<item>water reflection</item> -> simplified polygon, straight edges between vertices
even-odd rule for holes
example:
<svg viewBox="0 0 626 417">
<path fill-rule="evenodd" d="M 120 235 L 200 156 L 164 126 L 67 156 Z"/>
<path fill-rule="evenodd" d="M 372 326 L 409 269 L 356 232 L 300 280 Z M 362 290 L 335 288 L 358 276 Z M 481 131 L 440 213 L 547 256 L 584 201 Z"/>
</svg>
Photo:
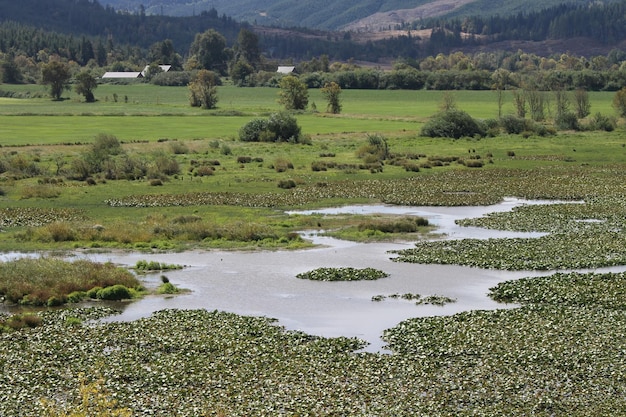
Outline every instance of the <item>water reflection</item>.
<svg viewBox="0 0 626 417">
<path fill-rule="evenodd" d="M 413 246 L 409 243 L 362 243 L 348 242 L 309 233 L 305 235 L 322 246 L 307 250 L 262 252 L 196 251 L 162 254 L 125 253 L 87 254 L 78 255 L 99 262 L 108 261 L 132 267 L 141 259 L 187 265 L 186 269 L 166 272 L 171 282 L 180 287 L 190 289 L 190 293 L 172 297 L 151 296 L 123 306 L 123 313 L 109 320 L 135 320 L 165 308 L 222 310 L 240 314 L 272 317 L 279 320 L 279 324 L 289 329 L 327 337 L 344 336 L 355 336 L 369 341 L 368 351 L 380 351 L 384 344 L 380 339 L 382 331 L 412 317 L 454 314 L 461 311 L 512 307 L 496 303 L 486 296 L 489 288 L 505 280 L 547 273 L 498 271 L 447 265 L 420 265 L 392 262 L 387 251 Z M 456 219 L 481 216 L 490 212 L 510 210 L 519 204 L 543 204 L 508 198 L 502 204 L 485 207 L 437 207 L 357 206 L 313 211 L 317 213 L 395 214 L 416 215 L 428 218 L 448 238 L 478 238 L 524 236 L 537 236 L 537 234 L 521 234 L 460 227 L 455 224 Z M 389 273 L 390 277 L 374 281 L 350 282 L 318 282 L 296 279 L 296 274 L 321 267 L 372 267 Z M 458 301 L 444 306 L 417 305 L 410 301 L 388 299 L 381 302 L 372 302 L 372 296 L 414 293 L 423 295 L 441 295 L 453 298 Z M 156 287 L 160 282 L 159 274 L 145 276 L 146 285 Z M 3 254 L 0 259 L 7 260 L 18 254 Z M 313 212 L 296 212 L 303 215 Z"/>
</svg>

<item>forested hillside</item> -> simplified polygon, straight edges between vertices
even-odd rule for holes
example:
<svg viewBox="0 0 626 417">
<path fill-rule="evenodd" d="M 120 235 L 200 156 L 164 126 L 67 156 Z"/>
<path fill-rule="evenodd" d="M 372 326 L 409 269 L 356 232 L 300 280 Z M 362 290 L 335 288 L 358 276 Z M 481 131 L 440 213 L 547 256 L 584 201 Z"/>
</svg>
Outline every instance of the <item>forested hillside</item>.
<svg viewBox="0 0 626 417">
<path fill-rule="evenodd" d="M 368 27 L 376 30 L 390 27 L 419 19 L 425 19 L 437 16 L 452 17 L 477 15 L 485 17 L 493 15 L 506 16 L 537 11 L 562 4 L 575 5 L 586 5 L 593 3 L 588 0 L 519 0 L 507 2 L 492 0 L 347 0 L 340 1 L 324 0 L 132 0 L 102 0 L 102 4 L 111 6 L 120 10 L 127 10 L 132 13 L 144 10 L 146 14 L 184 16 L 191 16 L 214 8 L 221 14 L 225 14 L 237 20 L 262 25 L 276 25 L 290 27 L 304 27 L 329 30 L 335 30 L 347 27 L 356 30 Z M 603 0 L 603 4 L 611 3 L 616 0 Z"/>
<path fill-rule="evenodd" d="M 233 42 L 241 26 L 231 18 L 223 15 L 220 17 L 215 10 L 202 13 L 192 17 L 147 16 L 141 13 L 121 13 L 110 7 L 105 7 L 96 1 L 86 0 L 22 0 L 18 2 L 10 0 L 0 0 L 0 21 L 10 21 L 52 32 L 109 38 L 118 44 L 126 44 L 146 48 L 153 43 L 169 39 L 179 48 L 183 45 L 187 46 L 193 41 L 195 34 L 212 27 Z M 7 42 L 7 38 L 1 37 L 0 42 Z"/>
<path fill-rule="evenodd" d="M 414 30 L 422 27 L 439 28 L 445 28 L 454 32 L 487 37 L 492 41 L 515 39 L 533 40 L 537 41 L 549 39 L 564 39 L 582 37 L 593 39 L 604 44 L 613 44 L 626 40 L 626 0 L 617 3 L 607 4 L 596 4 L 581 6 L 561 5 L 545 9 L 539 12 L 519 13 L 512 16 L 482 16 L 478 15 L 462 18 L 432 20 L 426 25 L 422 22 L 414 22 L 411 26 Z"/>
<path fill-rule="evenodd" d="M 45 59 L 37 56 L 56 55 L 84 66 L 93 58 L 100 67 L 127 60 L 130 64 L 116 65 L 117 70 L 139 66 L 163 56 L 158 50 L 164 45 L 168 56 L 179 55 L 179 63 L 191 55 L 190 47 L 197 35 L 211 29 L 223 36 L 230 55 L 236 49 L 237 37 L 242 28 L 249 29 L 258 35 L 259 48 L 266 59 L 275 62 L 291 60 L 297 62 L 324 55 L 334 61 L 356 60 L 377 63 L 400 59 L 419 60 L 442 53 L 447 54 L 455 51 L 498 50 L 518 51 L 521 41 L 535 43 L 533 53 L 543 56 L 559 53 L 570 53 L 583 56 L 607 55 L 612 49 L 622 50 L 626 40 L 626 0 L 608 4 L 578 5 L 561 5 L 534 12 L 519 13 L 512 16 L 475 16 L 447 19 L 442 18 L 421 20 L 403 25 L 403 30 L 388 33 L 332 32 L 309 29 L 290 29 L 255 26 L 239 23 L 225 15 L 219 15 L 215 9 L 204 11 L 194 16 L 176 17 L 146 14 L 143 9 L 137 12 L 119 11 L 90 0 L 24 0 L 18 3 L 7 0 L 0 0 L 0 53 L 33 57 L 38 62 Z M 563 44 L 541 49 L 542 42 L 560 40 Z M 577 39 L 573 50 L 571 39 Z"/>
</svg>

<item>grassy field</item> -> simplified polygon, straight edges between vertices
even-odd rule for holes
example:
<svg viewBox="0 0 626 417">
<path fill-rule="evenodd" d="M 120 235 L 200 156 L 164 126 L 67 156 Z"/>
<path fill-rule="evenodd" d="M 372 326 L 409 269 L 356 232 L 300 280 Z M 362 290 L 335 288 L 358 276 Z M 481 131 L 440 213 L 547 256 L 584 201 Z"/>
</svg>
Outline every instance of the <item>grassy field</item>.
<svg viewBox="0 0 626 417">
<path fill-rule="evenodd" d="M 500 134 L 487 138 L 438 139 L 419 136 L 420 128 L 438 109 L 443 93 L 428 91 L 343 91 L 344 111 L 338 116 L 326 114 L 318 91 L 310 91 L 319 111 L 295 114 L 304 134 L 311 137 L 306 144 L 241 142 L 237 138 L 239 128 L 248 121 L 279 110 L 275 89 L 221 87 L 219 108 L 207 112 L 187 106 L 186 89 L 136 85 L 100 85 L 96 104 L 81 103 L 73 93 L 59 103 L 46 98 L 0 99 L 0 250 L 106 250 L 113 247 L 140 251 L 224 248 L 291 249 L 309 246 L 294 232 L 305 229 L 327 229 L 344 238 L 362 239 L 360 226 L 377 222 L 361 217 L 287 216 L 283 210 L 370 202 L 409 205 L 493 205 L 508 196 L 585 202 L 522 207 L 514 211 L 461 221 L 465 225 L 519 231 L 541 231 L 549 234 L 541 239 L 504 239 L 422 242 L 428 227 L 413 235 L 417 248 L 403 251 L 397 261 L 460 264 L 474 267 L 525 270 L 592 268 L 626 265 L 626 132 L 623 119 L 614 131 L 560 131 L 550 136 Z M 394 355 L 355 354 L 362 342 L 350 338 L 324 339 L 281 330 L 268 319 L 205 311 L 164 311 L 138 322 L 83 325 L 112 311 L 75 309 L 39 313 L 37 317 L 0 318 L 0 363 L 4 372 L 0 387 L 8 400 L 0 402 L 1 415 L 43 415 L 44 411 L 78 408 L 85 389 L 101 393 L 89 400 L 94 406 L 114 398 L 134 415 L 351 415 L 355 416 L 474 415 L 622 415 L 626 390 L 624 274 L 562 274 L 504 284 L 493 289 L 495 299 L 522 304 L 519 308 L 407 320 L 384 334 Z M 113 135 L 122 143 L 109 170 L 128 163 L 146 172 L 131 179 L 113 179 L 106 169 L 85 179 L 73 179 L 75 165 L 93 157 L 99 134 Z M 454 92 L 458 107 L 479 119 L 497 117 L 495 92 Z M 365 162 L 372 134 L 383 135 L 389 153 L 382 163 Z M 612 93 L 591 93 L 592 113 L 612 114 Z M 18 93 L 41 93 L 41 86 L 3 86 Z M 179 170 L 162 176 L 163 162 L 175 163 Z M 509 99 L 503 112 L 513 113 Z"/>
<path fill-rule="evenodd" d="M 99 133 L 109 133 L 126 142 L 141 140 L 155 141 L 160 138 L 191 139 L 223 139 L 236 138 L 240 127 L 254 117 L 263 116 L 281 109 L 277 101 L 278 88 L 241 88 L 226 86 L 218 88 L 219 101 L 217 109 L 206 111 L 190 107 L 188 103 L 188 91 L 186 87 L 160 87 L 148 84 L 110 85 L 104 83 L 94 92 L 98 101 L 90 104 L 82 103 L 76 93 L 66 92 L 66 101 L 54 102 L 46 97 L 31 99 L 18 99 L 0 98 L 0 136 L 2 145 L 45 144 L 89 142 Z M 375 90 L 345 90 L 342 95 L 344 112 L 336 117 L 325 113 L 325 103 L 319 91 L 311 89 L 309 103 L 316 103 L 319 113 L 305 112 L 297 116 L 304 133 L 314 136 L 377 132 L 392 136 L 419 131 L 423 122 L 439 110 L 443 93 L 439 91 Z M 495 93 L 488 91 L 454 91 L 458 107 L 481 119 L 496 118 L 498 113 Z M 590 99 L 593 113 L 612 114 L 612 93 L 590 93 Z M 10 85 L 0 89 L 20 93 L 43 94 L 43 87 L 34 85 Z M 512 98 L 503 108 L 504 113 L 513 113 Z M 112 101 L 115 94 L 117 102 Z"/>
</svg>

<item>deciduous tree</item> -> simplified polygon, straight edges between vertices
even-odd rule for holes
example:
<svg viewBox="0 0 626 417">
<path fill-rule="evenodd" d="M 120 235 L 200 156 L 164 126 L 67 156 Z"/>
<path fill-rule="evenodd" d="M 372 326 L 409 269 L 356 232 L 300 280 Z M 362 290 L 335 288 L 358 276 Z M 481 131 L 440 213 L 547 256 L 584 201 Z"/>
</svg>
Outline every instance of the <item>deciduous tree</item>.
<svg viewBox="0 0 626 417">
<path fill-rule="evenodd" d="M 341 87 L 335 82 L 331 82 L 325 84 L 321 91 L 322 95 L 327 101 L 327 111 L 328 111 L 334 114 L 340 114 L 342 107 L 340 96 L 342 91 Z"/>
<path fill-rule="evenodd" d="M 42 66 L 42 84 L 50 86 L 50 94 L 54 100 L 60 100 L 63 90 L 69 88 L 68 82 L 70 78 L 70 70 L 68 65 L 59 61 L 52 61 Z"/>
<path fill-rule="evenodd" d="M 95 102 L 95 98 L 93 92 L 93 90 L 97 88 L 98 85 L 96 80 L 91 73 L 87 71 L 83 71 L 76 76 L 76 84 L 74 88 L 76 93 L 84 96 L 86 102 L 90 103 Z"/>
<path fill-rule="evenodd" d="M 288 75 L 281 80 L 279 85 L 281 89 L 279 96 L 279 103 L 285 106 L 285 109 L 290 110 L 305 110 L 308 104 L 308 89 L 304 83 L 296 77 L 292 75 Z"/>
<path fill-rule="evenodd" d="M 190 96 L 190 104 L 194 107 L 201 107 L 205 109 L 210 109 L 215 108 L 218 101 L 217 90 L 217 85 L 219 82 L 219 77 L 214 72 L 206 70 L 200 70 L 194 79 L 189 85 Z"/>
<path fill-rule="evenodd" d="M 613 99 L 613 105 L 620 117 L 626 117 L 626 87 L 625 87 L 618 91 L 617 91 Z"/>
<path fill-rule="evenodd" d="M 190 48 L 190 55 L 196 59 L 201 69 L 212 70 L 224 75 L 226 72 L 228 55 L 226 51 L 226 38 L 214 29 L 210 29 L 201 34 L 197 34 Z"/>
</svg>

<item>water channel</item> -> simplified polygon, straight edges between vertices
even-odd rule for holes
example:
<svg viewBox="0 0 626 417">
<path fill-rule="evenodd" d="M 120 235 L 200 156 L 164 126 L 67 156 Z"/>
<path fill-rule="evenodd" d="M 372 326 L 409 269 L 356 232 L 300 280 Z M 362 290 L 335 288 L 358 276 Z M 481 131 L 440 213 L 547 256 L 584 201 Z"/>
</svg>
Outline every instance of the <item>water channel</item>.
<svg viewBox="0 0 626 417">
<path fill-rule="evenodd" d="M 278 324 L 290 330 L 299 330 L 309 334 L 329 337 L 344 336 L 361 338 L 370 343 L 365 351 L 384 351 L 384 343 L 380 338 L 383 331 L 408 318 L 451 314 L 469 310 L 507 308 L 514 307 L 496 303 L 487 297 L 488 289 L 502 281 L 550 272 L 489 270 L 449 265 L 423 265 L 393 262 L 388 251 L 410 247 L 413 243 L 358 243 L 339 240 L 304 232 L 305 237 L 319 245 L 312 249 L 292 251 L 196 251 L 152 254 L 125 252 L 76 255 L 100 262 L 109 261 L 126 266 L 133 266 L 140 260 L 187 265 L 183 270 L 168 271 L 166 275 L 173 284 L 190 292 L 172 297 L 150 296 L 124 305 L 122 313 L 109 320 L 134 320 L 163 309 L 197 309 L 220 310 L 246 315 L 264 316 L 278 319 Z M 382 205 L 354 206 L 293 213 L 306 214 L 314 213 L 392 214 L 415 215 L 427 218 L 446 239 L 509 237 L 536 237 L 540 234 L 516 233 L 456 226 L 455 219 L 484 216 L 488 212 L 506 211 L 523 204 L 542 204 L 546 202 L 507 199 L 498 205 L 477 207 L 407 207 Z M 322 267 L 370 267 L 386 271 L 391 276 L 375 281 L 341 282 L 321 282 L 298 279 L 295 275 Z M 444 306 L 418 305 L 410 301 L 388 298 L 381 302 L 371 301 L 374 295 L 390 295 L 411 293 L 446 296 L 457 300 Z M 160 282 L 160 273 L 145 276 L 145 285 L 156 287 Z M 17 254 L 0 254 L 0 260 L 10 259 Z"/>
</svg>

